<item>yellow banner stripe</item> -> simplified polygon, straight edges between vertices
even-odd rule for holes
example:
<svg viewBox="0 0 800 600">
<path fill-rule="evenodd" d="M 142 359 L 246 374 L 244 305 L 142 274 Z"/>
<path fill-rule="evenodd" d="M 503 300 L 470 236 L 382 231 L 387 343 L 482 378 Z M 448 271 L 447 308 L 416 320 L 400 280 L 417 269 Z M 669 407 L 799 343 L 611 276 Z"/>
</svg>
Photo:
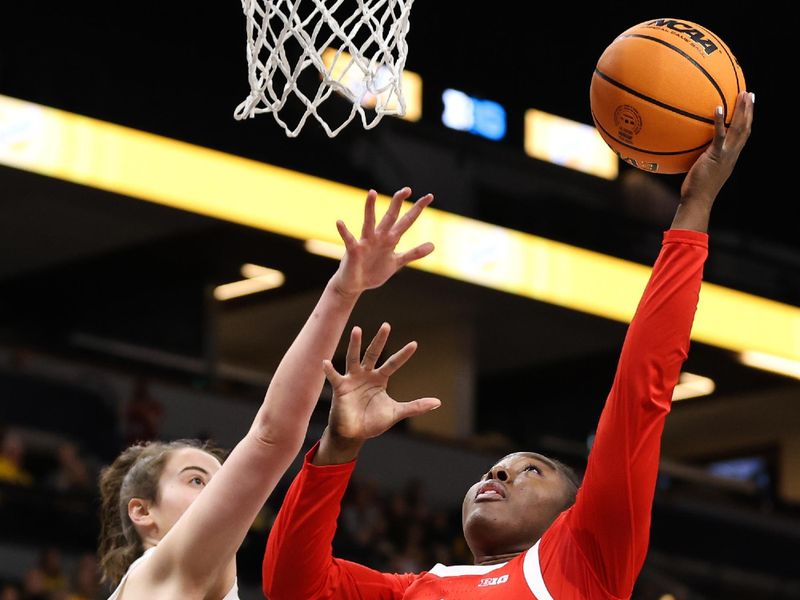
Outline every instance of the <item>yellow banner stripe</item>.
<svg viewBox="0 0 800 600">
<path fill-rule="evenodd" d="M 292 237 L 338 242 L 335 220 L 341 218 L 358 234 L 362 217 L 364 191 L 327 180 L 35 104 L 0 96 L 0 163 L 25 170 Z M 650 272 L 649 267 L 430 208 L 404 240 L 405 249 L 428 240 L 437 245 L 436 253 L 413 266 L 422 270 L 624 322 L 630 320 Z M 733 351 L 753 350 L 800 361 L 800 308 L 715 285 L 704 284 L 692 338 Z M 383 210 L 389 198 L 380 197 L 379 210 Z"/>
</svg>

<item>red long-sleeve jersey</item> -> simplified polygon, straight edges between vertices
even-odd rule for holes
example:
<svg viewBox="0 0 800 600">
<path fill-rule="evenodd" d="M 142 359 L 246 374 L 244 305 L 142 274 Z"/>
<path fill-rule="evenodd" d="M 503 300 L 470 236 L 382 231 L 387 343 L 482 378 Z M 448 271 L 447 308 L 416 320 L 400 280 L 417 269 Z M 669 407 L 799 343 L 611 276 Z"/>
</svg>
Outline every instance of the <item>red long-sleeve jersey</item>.
<svg viewBox="0 0 800 600">
<path fill-rule="evenodd" d="M 449 600 L 454 599 L 497 600 L 569 600 L 629 598 L 647 552 L 652 507 L 664 420 L 670 409 L 672 392 L 689 349 L 689 337 L 697 303 L 707 249 L 707 234 L 692 231 L 672 230 L 665 233 L 662 249 L 626 337 L 613 384 L 600 419 L 583 482 L 574 505 L 560 515 L 531 549 L 501 565 L 436 567 L 420 574 L 388 574 L 333 557 L 331 547 L 342 498 L 356 462 L 319 467 L 310 463 L 316 448 L 308 453 L 304 465 L 289 490 L 268 541 L 263 564 L 263 591 L 270 600 Z"/>
</svg>

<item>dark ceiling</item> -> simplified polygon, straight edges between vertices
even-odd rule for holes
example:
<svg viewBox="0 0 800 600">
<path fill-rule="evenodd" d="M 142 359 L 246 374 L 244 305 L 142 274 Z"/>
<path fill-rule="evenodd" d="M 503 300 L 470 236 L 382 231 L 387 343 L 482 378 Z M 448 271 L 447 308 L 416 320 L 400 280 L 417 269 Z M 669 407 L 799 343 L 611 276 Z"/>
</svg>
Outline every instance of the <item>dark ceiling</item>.
<svg viewBox="0 0 800 600">
<path fill-rule="evenodd" d="M 445 0 L 416 0 L 412 13 L 407 67 L 424 76 L 424 120 L 414 124 L 388 119 L 368 133 L 355 124 L 331 141 L 313 124 L 289 141 L 268 115 L 237 123 L 231 113 L 247 92 L 244 19 L 239 3 L 111 3 L 28 3 L 4 8 L 0 26 L 0 93 L 49 105 L 384 192 L 409 183 L 419 192 L 434 190 L 440 208 L 645 263 L 654 260 L 661 230 L 667 226 L 681 177 L 644 178 L 625 166 L 619 183 L 606 183 L 525 157 L 520 147 L 523 110 L 534 107 L 589 123 L 588 82 L 597 57 L 618 32 L 638 22 L 658 16 L 677 16 L 705 24 L 730 44 L 758 98 L 754 133 L 715 210 L 707 280 L 800 305 L 800 250 L 787 159 L 762 167 L 777 149 L 766 137 L 788 110 L 779 79 L 785 39 L 767 34 L 768 10 L 733 2 L 724 8 L 677 2 L 657 9 L 631 3 L 483 5 Z M 300 242 L 2 167 L 0 302 L 15 315 L 8 329 L 27 342 L 68 348 L 79 332 L 197 356 L 207 352 L 211 337 L 223 358 L 248 367 L 271 370 L 335 263 L 303 252 Z M 476 327 L 479 376 L 569 368 L 570 362 L 595 371 L 605 387 L 625 328 L 618 324 L 416 272 L 403 273 L 394 292 L 368 300 L 356 317 L 376 324 L 383 319 L 426 323 L 457 315 Z M 505 104 L 509 119 L 509 139 L 493 143 L 442 128 L 440 92 L 449 86 Z M 239 264 L 259 261 L 285 270 L 288 280 L 283 289 L 227 304 L 211 328 L 203 293 L 208 286 L 236 278 Z M 716 353 L 731 372 L 749 373 L 724 353 Z M 265 327 L 253 336 L 252 321 Z M 408 305 L 422 306 L 412 318 Z"/>
</svg>

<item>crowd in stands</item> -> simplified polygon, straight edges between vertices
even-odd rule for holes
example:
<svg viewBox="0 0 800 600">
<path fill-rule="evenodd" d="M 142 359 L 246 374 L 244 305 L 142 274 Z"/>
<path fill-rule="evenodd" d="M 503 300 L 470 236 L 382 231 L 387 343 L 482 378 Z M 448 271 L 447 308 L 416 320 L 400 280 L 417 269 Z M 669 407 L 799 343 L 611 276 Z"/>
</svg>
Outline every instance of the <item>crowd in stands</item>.
<svg viewBox="0 0 800 600">
<path fill-rule="evenodd" d="M 51 417 L 46 427 L 36 429 L 34 416 L 17 423 L 0 412 L 0 545 L 26 547 L 26 561 L 15 573 L 0 569 L 0 600 L 91 600 L 108 598 L 109 589 L 101 583 L 95 551 L 98 531 L 96 482 L 100 471 L 126 444 L 160 437 L 164 408 L 143 379 L 130 386 L 132 391 L 116 415 L 116 448 L 108 448 L 108 437 L 93 443 L 80 436 L 80 424 L 65 423 L 64 432 L 58 432 L 58 420 Z M 444 508 L 429 504 L 422 481 L 409 481 L 400 489 L 386 490 L 369 481 L 354 479 L 343 502 L 334 554 L 385 572 L 421 572 L 437 564 L 470 564 L 472 559 L 461 533 L 460 504 Z M 267 534 L 281 503 L 284 490 L 278 489 L 255 523 L 239 554 L 239 578 L 253 590 L 259 589 L 261 559 Z M 664 595 L 664 585 L 645 568 L 633 600 L 692 600 L 704 598 L 674 585 L 671 597 Z M 30 411 L 42 411 L 41 405 L 31 404 Z M 0 380 L 0 402 L 5 391 Z"/>
<path fill-rule="evenodd" d="M 97 559 L 93 553 L 82 554 L 73 570 L 67 571 L 63 565 L 60 550 L 54 547 L 46 547 L 41 553 L 38 563 L 30 567 L 24 574 L 21 582 L 7 582 L 0 585 L 0 600 L 100 600 L 107 597 L 99 582 Z"/>
<path fill-rule="evenodd" d="M 418 481 L 409 481 L 402 489 L 390 492 L 379 489 L 373 482 L 353 480 L 343 502 L 338 533 L 334 543 L 335 554 L 380 570 L 395 572 L 417 572 L 429 569 L 434 564 L 470 564 L 471 556 L 461 534 L 460 509 L 454 506 L 447 510 L 431 507 L 427 501 L 423 485 Z M 71 569 L 65 568 L 61 549 L 43 542 L 39 558 L 15 579 L 0 582 L 0 600 L 101 600 L 108 597 L 108 589 L 100 583 L 97 560 L 90 546 L 81 548 Z M 93 494 L 98 471 L 84 459 L 80 450 L 73 443 L 65 443 L 58 447 L 52 457 L 52 468 L 44 471 L 27 467 L 25 437 L 8 426 L 2 435 L 0 458 L 0 486 L 38 488 L 55 499 L 72 492 Z M 257 521 L 240 557 L 241 578 L 257 587 L 260 573 L 259 565 L 264 541 L 281 501 L 281 493 L 273 498 Z M 649 593 L 645 582 L 637 600 L 654 600 L 662 598 L 661 593 Z M 0 515 L 4 508 L 0 491 Z"/>
</svg>

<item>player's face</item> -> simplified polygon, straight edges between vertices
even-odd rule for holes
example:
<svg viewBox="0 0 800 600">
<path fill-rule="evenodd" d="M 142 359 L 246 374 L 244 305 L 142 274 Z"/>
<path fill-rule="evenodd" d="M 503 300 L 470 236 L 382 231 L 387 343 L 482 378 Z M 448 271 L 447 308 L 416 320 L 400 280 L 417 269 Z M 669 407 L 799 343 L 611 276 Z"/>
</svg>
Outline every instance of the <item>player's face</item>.
<svg viewBox="0 0 800 600">
<path fill-rule="evenodd" d="M 151 513 L 158 529 L 159 536 L 163 537 L 186 511 L 221 467 L 220 462 L 212 455 L 202 450 L 194 448 L 182 448 L 171 452 L 166 460 L 159 482 L 159 495 L 157 501 L 151 508 Z"/>
<path fill-rule="evenodd" d="M 462 522 L 467 543 L 476 557 L 521 552 L 532 546 L 566 506 L 569 495 L 569 483 L 552 461 L 541 455 L 533 453 L 522 452 L 508 455 L 497 463 L 476 483 L 467 491 L 462 508 Z"/>
</svg>

